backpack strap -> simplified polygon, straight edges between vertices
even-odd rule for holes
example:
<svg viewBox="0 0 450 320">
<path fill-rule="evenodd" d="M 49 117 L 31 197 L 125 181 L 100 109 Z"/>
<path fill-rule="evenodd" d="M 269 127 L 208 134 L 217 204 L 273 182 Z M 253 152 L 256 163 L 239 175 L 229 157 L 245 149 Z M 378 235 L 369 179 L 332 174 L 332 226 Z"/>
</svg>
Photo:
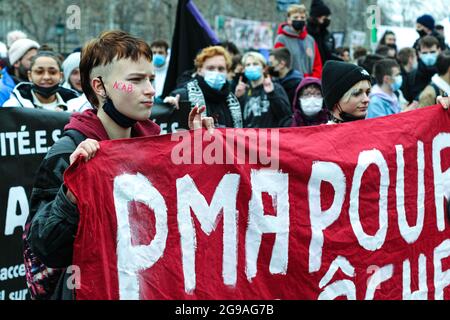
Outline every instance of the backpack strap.
<svg viewBox="0 0 450 320">
<path fill-rule="evenodd" d="M 64 132 L 63 136 L 67 136 L 71 138 L 75 144 L 75 146 L 77 146 L 83 141 L 86 139 L 86 136 L 85 136 L 80 132 L 76 130 L 71 129 Z"/>
<path fill-rule="evenodd" d="M 433 82 L 430 83 L 430 84 L 433 88 L 435 92 L 435 96 L 438 97 L 440 95 L 442 95 L 441 92 L 440 88 Z"/>
</svg>

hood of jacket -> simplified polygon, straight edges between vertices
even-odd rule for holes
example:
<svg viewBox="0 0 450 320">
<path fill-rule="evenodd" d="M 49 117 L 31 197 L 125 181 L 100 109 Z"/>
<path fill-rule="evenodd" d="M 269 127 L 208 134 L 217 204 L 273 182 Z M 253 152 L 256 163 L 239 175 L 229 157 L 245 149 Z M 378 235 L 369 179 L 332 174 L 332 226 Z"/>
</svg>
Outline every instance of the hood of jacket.
<svg viewBox="0 0 450 320">
<path fill-rule="evenodd" d="M 377 97 L 381 99 L 385 100 L 390 103 L 397 103 L 398 101 L 398 99 L 396 95 L 394 94 L 391 96 L 384 92 L 379 85 L 374 85 L 370 93 L 369 98 L 373 97 Z"/>
<path fill-rule="evenodd" d="M 285 22 L 279 25 L 277 34 L 282 35 L 284 35 L 288 37 L 293 38 L 304 40 L 308 34 L 306 26 L 300 34 L 292 28 L 289 24 Z"/>
<path fill-rule="evenodd" d="M 64 130 L 76 130 L 78 131 L 88 138 L 93 139 L 98 141 L 109 140 L 110 139 L 101 121 L 97 116 L 97 110 L 93 109 L 85 111 L 81 113 L 74 113 L 71 117 L 69 123 L 65 126 Z M 150 120 L 137 122 L 132 128 L 131 133 L 131 137 L 142 137 L 158 135 L 160 134 L 160 128 L 157 124 Z"/>
</svg>

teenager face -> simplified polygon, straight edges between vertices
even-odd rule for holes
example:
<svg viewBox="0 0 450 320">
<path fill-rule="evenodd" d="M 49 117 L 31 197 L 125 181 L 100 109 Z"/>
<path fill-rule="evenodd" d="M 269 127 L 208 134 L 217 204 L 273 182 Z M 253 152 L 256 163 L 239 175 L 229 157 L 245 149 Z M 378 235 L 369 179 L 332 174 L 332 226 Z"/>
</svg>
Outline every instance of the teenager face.
<svg viewBox="0 0 450 320">
<path fill-rule="evenodd" d="M 295 21 L 301 20 L 306 22 L 306 17 L 307 19 L 306 13 L 295 13 L 293 14 L 287 18 L 287 22 L 292 28 L 292 24 L 294 20 Z"/>
<path fill-rule="evenodd" d="M 106 88 L 106 92 L 113 102 L 118 111 L 130 118 L 139 121 L 143 121 L 149 119 L 154 102 L 155 90 L 152 85 L 154 74 L 154 68 L 152 63 L 142 56 L 137 62 L 130 59 L 123 59 L 116 61 L 111 64 L 109 74 L 102 78 Z"/>
<path fill-rule="evenodd" d="M 396 67 L 393 67 L 391 70 L 391 75 L 389 76 L 385 76 L 384 78 L 384 82 L 388 85 L 390 86 L 391 85 L 394 83 L 395 83 L 395 78 L 400 75 L 401 75 L 401 71 L 400 68 Z"/>
<path fill-rule="evenodd" d="M 76 90 L 81 92 L 82 90 L 81 83 L 80 70 L 81 69 L 77 68 L 73 70 L 69 78 L 69 81 L 70 83 Z"/>
<path fill-rule="evenodd" d="M 37 59 L 31 69 L 28 73 L 28 77 L 30 81 L 39 86 L 44 87 L 51 87 L 56 85 L 60 83 L 62 78 L 63 78 L 63 74 L 54 58 L 42 56 Z"/>
<path fill-rule="evenodd" d="M 369 97 L 371 86 L 369 82 L 364 80 L 359 82 L 354 86 L 350 90 L 350 99 L 348 99 L 344 96 L 339 102 L 340 107 L 342 111 L 352 115 L 356 117 L 366 117 L 369 101 Z"/>
</svg>

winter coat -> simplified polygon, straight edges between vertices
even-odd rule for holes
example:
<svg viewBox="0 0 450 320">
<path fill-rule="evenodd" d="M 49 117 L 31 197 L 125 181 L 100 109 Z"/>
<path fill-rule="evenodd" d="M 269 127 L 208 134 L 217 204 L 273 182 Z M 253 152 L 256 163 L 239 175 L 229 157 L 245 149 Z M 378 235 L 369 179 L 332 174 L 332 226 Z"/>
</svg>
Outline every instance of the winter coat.
<svg viewBox="0 0 450 320">
<path fill-rule="evenodd" d="M 318 47 L 313 37 L 308 34 L 306 27 L 300 34 L 285 22 L 279 26 L 277 38 L 275 40 L 275 48 L 285 47 L 291 52 L 292 68 L 297 70 L 305 77 L 315 77 L 320 79 L 322 75 L 322 61 Z"/>
<path fill-rule="evenodd" d="M 287 74 L 284 78 L 278 78 L 278 81 L 285 90 L 288 97 L 290 103 L 292 104 L 295 94 L 297 88 L 300 83 L 303 79 L 302 75 L 299 71 L 292 69 Z"/>
<path fill-rule="evenodd" d="M 10 99 L 3 104 L 4 107 L 14 107 L 37 108 L 42 108 L 42 106 L 35 104 L 34 98 L 32 92 L 32 83 L 26 82 L 20 82 L 14 89 L 11 94 Z M 78 97 L 78 93 L 74 90 L 60 87 L 56 94 L 58 105 L 62 110 L 67 110 L 67 102 Z"/>
<path fill-rule="evenodd" d="M 216 128 L 217 127 L 238 128 L 242 127 L 242 116 L 238 99 L 230 91 L 228 83 L 227 82 L 220 91 L 215 90 L 208 86 L 201 76 L 197 75 L 194 80 L 191 80 L 182 87 L 173 91 L 170 96 L 180 95 L 180 102 L 189 102 L 192 109 L 197 103 L 202 104 L 202 100 L 206 106 L 206 116 L 214 118 Z M 230 103 L 234 100 L 234 104 Z M 200 89 L 201 92 L 196 91 Z"/>
<path fill-rule="evenodd" d="M 316 42 L 321 56 L 322 64 L 329 60 L 339 60 L 339 58 L 334 54 L 335 50 L 335 40 L 331 33 L 326 29 L 322 29 L 318 24 L 313 22 L 309 19 L 307 26 L 307 30 L 308 34 L 312 36 Z"/>
<path fill-rule="evenodd" d="M 273 128 L 290 126 L 292 113 L 291 107 L 286 93 L 281 85 L 275 82 L 273 82 L 274 90 L 270 93 L 266 93 L 262 84 L 254 88 L 250 87 L 248 88 L 243 96 L 239 98 L 242 109 L 243 115 L 244 128 Z"/>
<path fill-rule="evenodd" d="M 4 68 L 1 72 L 0 81 L 0 106 L 4 106 L 2 105 L 9 99 L 11 94 L 13 90 L 16 85 L 16 83 L 12 76 L 8 73 L 8 68 Z"/>
<path fill-rule="evenodd" d="M 419 100 L 419 96 L 421 93 L 425 88 L 425 87 L 429 85 L 433 76 L 437 73 L 437 69 L 436 66 L 427 67 L 422 61 L 423 60 L 419 59 L 418 66 L 418 68 L 415 75 L 414 84 L 411 89 L 411 93 L 414 97 L 414 100 L 418 101 Z"/>
<path fill-rule="evenodd" d="M 372 90 L 369 96 L 370 101 L 369 104 L 366 118 L 373 118 L 385 116 L 399 113 L 401 110 L 397 96 L 393 92 L 392 96 L 387 94 L 383 91 L 381 89 L 378 85 L 375 85 Z"/>
</svg>

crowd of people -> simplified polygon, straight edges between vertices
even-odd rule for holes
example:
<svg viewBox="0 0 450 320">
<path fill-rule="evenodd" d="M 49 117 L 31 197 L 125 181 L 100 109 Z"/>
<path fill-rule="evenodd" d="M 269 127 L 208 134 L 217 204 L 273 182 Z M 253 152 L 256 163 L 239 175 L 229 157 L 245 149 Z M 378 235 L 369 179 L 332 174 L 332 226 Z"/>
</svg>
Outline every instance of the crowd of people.
<svg viewBox="0 0 450 320">
<path fill-rule="evenodd" d="M 187 107 L 192 109 L 189 115 L 189 128 L 263 128 L 296 127 L 343 123 L 396 114 L 439 103 L 448 109 L 450 88 L 450 52 L 432 17 L 426 14 L 416 19 L 419 37 L 413 47 L 397 50 L 395 33 L 388 31 L 384 34 L 376 51 L 372 53 L 364 48 L 355 48 L 352 60 L 349 48 L 335 48 L 334 39 L 329 31 L 331 11 L 322 0 L 313 0 L 309 13 L 305 5 L 291 5 L 287 12 L 286 21 L 280 24 L 274 46 L 268 58 L 256 51 L 241 53 L 235 45 L 227 42 L 202 49 L 194 60 L 195 68 L 183 74 L 172 92 L 165 98 L 162 94 L 171 55 L 169 45 L 164 39 L 148 44 L 143 40 L 121 31 L 110 31 L 103 33 L 66 57 L 30 39 L 23 32 L 15 31 L 7 35 L 7 58 L 3 59 L 0 83 L 0 106 L 34 108 L 73 113 L 61 139 L 51 148 L 40 166 L 32 194 L 30 212 L 24 234 L 24 253 L 28 285 L 33 297 L 37 299 L 59 298 L 73 298 L 74 291 L 66 286 L 66 280 L 70 275 L 64 269 L 71 264 L 73 243 L 78 224 L 77 199 L 63 184 L 62 176 L 66 168 L 80 156 L 88 160 L 95 156 L 102 140 L 159 135 L 159 126 L 149 120 L 152 106 L 156 102 L 172 105 L 176 109 Z"/>
</svg>

